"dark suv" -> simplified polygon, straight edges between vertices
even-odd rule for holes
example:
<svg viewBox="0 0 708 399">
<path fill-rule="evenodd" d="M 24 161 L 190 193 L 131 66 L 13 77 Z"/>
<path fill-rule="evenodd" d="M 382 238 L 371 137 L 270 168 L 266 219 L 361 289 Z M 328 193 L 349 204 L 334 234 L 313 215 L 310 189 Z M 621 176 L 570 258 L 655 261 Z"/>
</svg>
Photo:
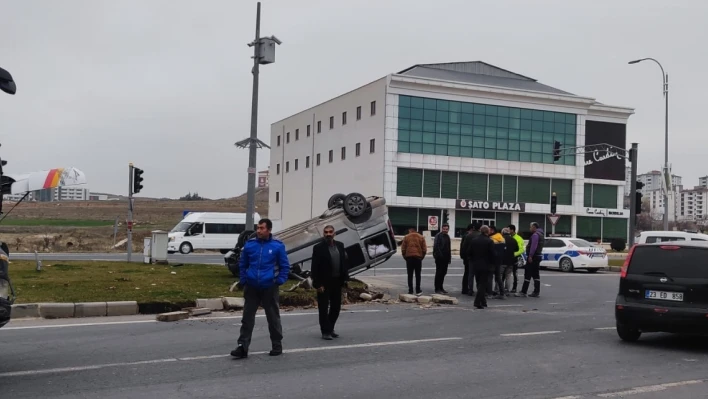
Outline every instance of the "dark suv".
<svg viewBox="0 0 708 399">
<path fill-rule="evenodd" d="M 626 341 L 636 341 L 645 332 L 692 333 L 708 333 L 708 243 L 692 241 L 680 242 L 645 244 L 639 244 L 632 247 L 622 268 L 618 294 L 615 309 L 616 327 L 619 337 Z"/>
</svg>

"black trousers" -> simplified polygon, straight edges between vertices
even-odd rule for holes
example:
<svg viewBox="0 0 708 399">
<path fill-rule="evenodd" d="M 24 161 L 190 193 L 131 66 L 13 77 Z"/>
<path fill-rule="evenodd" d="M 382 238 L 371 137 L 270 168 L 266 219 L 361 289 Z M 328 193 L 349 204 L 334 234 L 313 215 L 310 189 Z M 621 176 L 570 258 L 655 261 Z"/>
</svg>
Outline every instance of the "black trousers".
<svg viewBox="0 0 708 399">
<path fill-rule="evenodd" d="M 524 278 L 525 282 L 530 282 L 531 279 L 534 279 L 536 281 L 540 281 L 540 267 L 541 257 L 534 257 L 532 261 L 526 264 L 524 272 Z"/>
<path fill-rule="evenodd" d="M 258 307 L 261 306 L 265 312 L 273 350 L 282 350 L 282 341 L 283 337 L 279 309 L 279 286 L 274 284 L 271 288 L 263 289 L 247 286 L 244 287 L 244 297 L 245 303 L 241 322 L 240 335 L 238 339 L 238 344 L 243 346 L 246 351 L 250 347 L 252 333 L 255 325 L 255 318 Z"/>
<path fill-rule="evenodd" d="M 503 272 L 503 268 L 501 264 L 495 266 L 494 277 L 498 295 L 503 295 L 504 293 L 503 278 L 502 274 Z"/>
<path fill-rule="evenodd" d="M 416 292 L 421 292 L 421 282 L 422 264 L 422 260 L 417 258 L 406 258 L 407 278 L 408 285 L 409 291 L 413 291 L 413 276 L 415 273 Z"/>
<path fill-rule="evenodd" d="M 329 334 L 333 332 L 335 325 L 340 313 L 341 308 L 342 288 L 340 284 L 330 284 L 325 287 L 323 294 L 318 292 L 317 297 L 320 329 L 322 334 Z"/>
<path fill-rule="evenodd" d="M 476 279 L 477 283 L 477 291 L 476 296 L 474 302 L 474 306 L 487 306 L 487 297 L 486 299 L 488 280 L 491 273 L 486 269 L 481 270 L 475 270 L 474 275 Z"/>
<path fill-rule="evenodd" d="M 436 259 L 435 261 L 436 267 L 436 271 L 434 281 L 435 287 L 433 288 L 437 291 L 438 290 L 442 290 L 445 277 L 448 271 L 448 267 L 449 265 L 448 260 L 444 259 Z"/>
<path fill-rule="evenodd" d="M 462 294 L 469 293 L 474 293 L 475 289 L 474 288 L 474 271 L 471 270 L 472 268 L 468 260 L 463 260 L 464 267 L 464 271 L 462 279 Z"/>
</svg>

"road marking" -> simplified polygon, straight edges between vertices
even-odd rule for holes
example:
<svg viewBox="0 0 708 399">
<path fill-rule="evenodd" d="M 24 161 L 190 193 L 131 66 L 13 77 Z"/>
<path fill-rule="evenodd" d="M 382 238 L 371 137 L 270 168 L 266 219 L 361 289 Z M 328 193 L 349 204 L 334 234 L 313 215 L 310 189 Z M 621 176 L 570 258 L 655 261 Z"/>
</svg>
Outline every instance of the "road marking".
<svg viewBox="0 0 708 399">
<path fill-rule="evenodd" d="M 549 277 L 572 278 L 589 278 L 610 277 L 617 278 L 616 274 L 559 274 L 540 274 L 541 277 Z M 361 274 L 363 278 L 364 277 L 387 278 L 393 277 L 400 278 L 405 278 L 406 276 L 405 269 L 391 268 L 391 271 L 396 270 L 401 270 L 402 273 L 398 274 L 379 274 L 375 275 L 372 273 L 376 270 L 383 270 L 385 269 L 372 268 L 357 274 L 357 275 Z M 463 277 L 463 274 L 446 274 L 446 277 Z M 421 274 L 422 277 L 434 277 L 434 274 Z"/>
<path fill-rule="evenodd" d="M 101 326 L 116 325 L 140 324 L 145 323 L 158 323 L 158 321 L 153 319 L 148 320 L 112 321 L 100 322 L 66 324 L 55 324 L 28 326 L 8 326 L 0 329 L 0 334 L 4 331 L 13 330 L 40 329 L 56 328 L 79 327 Z M 191 318 L 183 321 L 206 321 L 213 320 L 236 319 L 242 318 L 242 315 L 235 315 L 233 316 L 219 316 L 200 318 Z M 317 315 L 317 312 L 286 313 L 281 311 L 281 317 L 296 316 Z M 354 310 L 350 311 L 342 311 L 342 313 L 374 313 L 381 312 L 381 310 Z M 260 313 L 255 316 L 259 318 L 265 317 L 265 314 Z"/>
<path fill-rule="evenodd" d="M 382 270 L 388 271 L 392 271 L 399 270 L 403 272 L 407 272 L 407 269 L 404 267 L 389 267 L 383 268 L 379 267 L 375 267 L 375 269 L 381 271 Z M 465 268 L 461 267 L 448 267 L 448 270 L 462 270 Z M 437 270 L 433 267 L 424 267 L 420 270 Z M 374 269 L 370 269 L 370 270 L 374 270 Z M 449 275 L 448 273 L 446 276 Z"/>
<path fill-rule="evenodd" d="M 593 328 L 596 330 L 614 330 L 617 328 L 615 327 L 603 327 L 599 328 Z"/>
<path fill-rule="evenodd" d="M 576 395 L 574 396 L 567 396 L 555 398 L 553 399 L 582 399 L 582 396 L 578 396 Z"/>
<path fill-rule="evenodd" d="M 527 336 L 538 335 L 555 334 L 563 332 L 561 331 L 542 331 L 538 332 L 518 333 L 513 333 L 501 334 L 499 335 L 505 337 L 518 336 Z"/>
<path fill-rule="evenodd" d="M 191 361 L 217 359 L 230 357 L 230 355 L 220 355 L 213 355 L 160 359 L 143 361 L 103 364 L 83 366 L 19 371 L 0 373 L 0 377 L 9 377 L 28 376 L 66 373 L 118 367 L 122 367 Z M 286 354 L 301 353 L 334 350 L 342 350 L 360 348 L 383 347 L 390 346 L 405 345 L 462 340 L 462 337 L 449 337 L 445 338 L 436 338 L 412 340 L 393 341 L 333 346 L 311 347 L 291 349 L 282 351 Z M 268 354 L 268 350 L 267 351 L 251 352 L 248 356 Z"/>
<path fill-rule="evenodd" d="M 686 381 L 670 383 L 640 387 L 633 388 L 629 390 L 625 391 L 615 392 L 596 395 L 599 397 L 605 398 L 622 397 L 630 395 L 641 394 L 645 393 L 662 391 L 670 388 L 703 383 L 706 380 L 690 380 Z"/>
</svg>

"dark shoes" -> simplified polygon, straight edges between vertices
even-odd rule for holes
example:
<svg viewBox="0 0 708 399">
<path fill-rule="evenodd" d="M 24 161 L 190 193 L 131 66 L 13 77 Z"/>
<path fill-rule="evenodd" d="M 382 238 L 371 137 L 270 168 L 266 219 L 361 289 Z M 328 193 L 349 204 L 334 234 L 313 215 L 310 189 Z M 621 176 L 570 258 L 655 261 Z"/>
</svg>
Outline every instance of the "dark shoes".
<svg viewBox="0 0 708 399">
<path fill-rule="evenodd" d="M 282 354 L 282 349 L 273 349 L 269 352 L 269 356 L 278 356 Z"/>
<path fill-rule="evenodd" d="M 322 335 L 322 339 L 327 340 L 333 340 L 333 338 L 331 334 L 329 334 L 323 333 Z"/>
<path fill-rule="evenodd" d="M 332 331 L 330 335 L 334 338 L 338 338 L 339 336 L 339 334 L 338 334 L 333 331 Z"/>
<path fill-rule="evenodd" d="M 244 347 L 239 345 L 239 346 L 230 353 L 231 355 L 232 356 L 238 359 L 244 358 L 248 358 L 247 350 L 244 349 Z"/>
</svg>

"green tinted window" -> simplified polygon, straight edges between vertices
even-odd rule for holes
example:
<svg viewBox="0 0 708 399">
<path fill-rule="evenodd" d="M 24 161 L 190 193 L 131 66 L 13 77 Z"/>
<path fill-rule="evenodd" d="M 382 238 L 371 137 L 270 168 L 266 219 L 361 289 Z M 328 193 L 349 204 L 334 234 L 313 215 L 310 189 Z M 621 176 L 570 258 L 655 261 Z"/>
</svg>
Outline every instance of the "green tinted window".
<svg viewBox="0 0 708 399">
<path fill-rule="evenodd" d="M 593 242 L 601 238 L 602 231 L 602 218 L 596 217 L 577 216 L 576 237 L 584 239 Z"/>
<path fill-rule="evenodd" d="M 518 202 L 524 202 L 546 204 L 550 203 L 550 179 L 529 177 L 518 177 Z"/>
<path fill-rule="evenodd" d="M 442 198 L 455 199 L 457 198 L 457 189 L 458 181 L 457 183 L 458 176 L 458 172 L 454 172 L 442 171 L 441 196 Z"/>
<path fill-rule="evenodd" d="M 488 198 L 489 201 L 502 201 L 503 179 L 501 175 L 489 175 Z"/>
<path fill-rule="evenodd" d="M 572 187 L 573 181 L 564 179 L 552 179 L 551 186 L 551 191 L 556 193 L 557 197 L 557 205 L 572 205 Z"/>
<path fill-rule="evenodd" d="M 603 240 L 609 240 L 617 238 L 627 239 L 627 235 L 628 219 L 620 218 L 602 218 L 603 230 Z"/>
<path fill-rule="evenodd" d="M 397 195 L 401 196 L 422 197 L 423 170 L 418 169 L 398 168 L 397 173 Z"/>
<path fill-rule="evenodd" d="M 459 197 L 470 200 L 487 200 L 487 174 L 459 173 Z"/>
</svg>

